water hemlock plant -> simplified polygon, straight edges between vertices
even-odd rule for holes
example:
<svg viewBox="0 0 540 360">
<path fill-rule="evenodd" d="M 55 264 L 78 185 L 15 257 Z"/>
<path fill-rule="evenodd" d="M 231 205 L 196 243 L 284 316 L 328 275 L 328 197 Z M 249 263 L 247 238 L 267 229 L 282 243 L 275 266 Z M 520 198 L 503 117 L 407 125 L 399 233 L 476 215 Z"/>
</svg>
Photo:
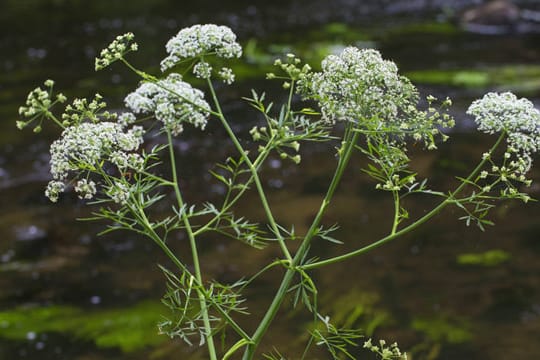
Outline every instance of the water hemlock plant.
<svg viewBox="0 0 540 360">
<path fill-rule="evenodd" d="M 209 359 L 285 359 L 276 343 L 272 353 L 261 354 L 259 347 L 287 297 L 292 294 L 294 305 L 312 314 L 313 324 L 303 353 L 291 358 L 308 359 L 315 346 L 325 348 L 333 359 L 355 358 L 353 348 L 359 345 L 385 359 L 405 359 L 406 355 L 394 344 L 362 338 L 361 329 L 342 328 L 318 308 L 317 301 L 319 291 L 312 270 L 356 258 L 417 228 L 448 206 L 454 206 L 463 212 L 461 219 L 482 229 L 492 224 L 487 215 L 499 200 L 517 199 L 527 202 L 530 198 L 523 190 L 532 183 L 527 177 L 534 154 L 540 150 L 540 113 L 528 99 L 519 99 L 511 93 L 490 93 L 472 103 L 468 111 L 475 119 L 479 131 L 494 135 L 493 146 L 486 150 L 467 176 L 458 178 L 457 188 L 444 191 L 433 189 L 410 168 L 409 145 L 424 147 L 426 151 L 435 151 L 439 142 L 449 140 L 445 132 L 455 124 L 446 111 L 452 102 L 428 96 L 426 109 L 419 108 L 420 97 L 416 87 L 376 50 L 347 47 L 340 54 L 326 56 L 317 72 L 292 53 L 275 60 L 275 72 L 266 74 L 268 81 L 281 81 L 285 97 L 283 102 L 267 100 L 264 92 L 254 90 L 241 99 L 258 111 L 265 124 L 254 123 L 249 135 L 258 147 L 248 150 L 223 111 L 215 85 L 219 80 L 229 87 L 236 79 L 228 63 L 241 57 L 242 49 L 231 28 L 214 25 L 196 25 L 182 30 L 166 44 L 167 57 L 160 63 L 162 74 L 149 74 L 134 67 L 125 56 L 139 49 L 132 33 L 119 36 L 95 59 L 96 71 L 120 62 L 141 78 L 140 85 L 125 97 L 125 112 L 110 112 L 99 93 L 90 99 L 76 99 L 57 112 L 68 97 L 53 92 L 54 82 L 47 79 L 44 87 L 33 90 L 20 110 L 19 129 L 31 127 L 38 133 L 46 120 L 59 127 L 59 137 L 50 146 L 51 179 L 44 193 L 54 203 L 68 189 L 73 189 L 81 199 L 101 206 L 94 219 L 109 221 L 107 231 L 132 231 L 148 237 L 170 258 L 172 267 L 162 267 L 167 289 L 162 301 L 173 314 L 159 324 L 160 332 L 192 344 L 206 347 Z M 337 226 L 323 227 L 321 223 L 346 170 L 349 166 L 360 167 L 373 179 L 373 187 L 393 198 L 394 212 L 386 235 L 354 250 L 330 258 L 316 258 L 310 250 L 312 243 L 324 241 L 338 242 L 333 233 Z M 307 230 L 299 234 L 281 224 L 273 211 L 261 171 L 273 153 L 296 164 L 301 164 L 300 147 L 307 142 L 326 142 L 336 161 L 334 174 Z M 214 167 L 210 174 L 227 189 L 218 202 L 186 203 L 186 190 L 181 185 L 183 170 L 177 166 L 174 142 L 189 125 L 203 131 L 209 121 L 220 123 L 235 150 Z M 200 238 L 209 234 L 242 242 L 257 252 L 269 247 L 280 250 L 280 257 L 234 283 L 221 283 L 211 279 L 202 272 L 199 260 Z M 274 268 L 282 268 L 282 278 L 264 313 L 249 313 L 243 295 L 255 277 Z M 415 217 L 403 206 L 402 197 L 414 194 L 427 194 L 441 200 L 432 209 Z M 259 201 L 265 217 L 263 223 L 239 216 L 236 211 L 239 201 L 249 193 Z M 191 250 L 190 254 L 177 254 L 171 249 L 172 235 L 183 232 Z M 204 92 L 186 81 L 186 72 L 192 72 L 197 83 L 207 83 Z M 248 315 L 256 327 L 248 332 L 241 324 Z M 228 335 L 226 342 L 215 341 L 225 330 Z M 351 161 L 354 152 L 362 154 L 358 161 Z"/>
</svg>

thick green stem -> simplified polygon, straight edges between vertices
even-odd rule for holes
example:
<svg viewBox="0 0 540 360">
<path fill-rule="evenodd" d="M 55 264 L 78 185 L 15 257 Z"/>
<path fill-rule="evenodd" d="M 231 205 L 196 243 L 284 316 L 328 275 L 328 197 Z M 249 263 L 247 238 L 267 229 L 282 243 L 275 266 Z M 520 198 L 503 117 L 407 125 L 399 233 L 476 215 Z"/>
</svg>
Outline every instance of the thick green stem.
<svg viewBox="0 0 540 360">
<path fill-rule="evenodd" d="M 456 201 L 456 197 L 470 181 L 472 179 L 478 174 L 488 160 L 488 157 L 482 159 L 476 167 L 465 180 L 462 180 L 461 184 L 452 192 L 442 202 L 429 212 L 411 224 L 396 232 L 393 232 L 387 236 L 366 246 L 348 253 L 328 259 L 316 262 L 302 266 L 302 269 L 307 270 L 322 267 L 331 264 L 343 261 L 370 251 L 392 240 L 412 231 L 432 218 L 448 205 L 453 203 Z M 492 156 L 495 150 L 500 144 L 506 134 L 502 133 L 489 151 L 489 156 Z"/>
<path fill-rule="evenodd" d="M 296 267 L 299 265 L 309 249 L 310 242 L 318 231 L 320 222 L 330 202 L 347 166 L 359 134 L 358 132 L 351 132 L 348 127 L 342 145 L 338 152 L 340 158 L 333 177 L 326 194 L 315 217 L 298 250 L 293 259 L 292 266 L 287 269 L 283 277 L 280 285 L 274 297 L 263 318 L 260 322 L 252 337 L 252 344 L 247 346 L 242 360 L 249 360 L 253 359 L 256 349 L 277 313 L 282 303 L 289 288 L 293 278 L 297 271 Z"/>
</svg>

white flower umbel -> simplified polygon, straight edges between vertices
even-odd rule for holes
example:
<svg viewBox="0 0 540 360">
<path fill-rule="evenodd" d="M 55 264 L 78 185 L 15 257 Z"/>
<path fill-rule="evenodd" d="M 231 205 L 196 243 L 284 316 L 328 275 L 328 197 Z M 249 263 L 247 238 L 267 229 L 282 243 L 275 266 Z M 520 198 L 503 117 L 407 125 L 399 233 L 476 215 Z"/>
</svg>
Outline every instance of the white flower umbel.
<svg viewBox="0 0 540 360">
<path fill-rule="evenodd" d="M 115 203 L 123 205 L 127 202 L 132 191 L 131 187 L 127 184 L 123 182 L 115 181 L 106 191 L 107 196 L 112 199 Z"/>
<path fill-rule="evenodd" d="M 19 109 L 19 115 L 26 117 L 31 117 L 35 115 L 44 110 L 46 110 L 51 106 L 52 102 L 49 95 L 49 92 L 38 87 L 32 91 L 28 94 L 26 102 L 26 106 L 21 106 Z M 52 87 L 52 83 L 48 82 L 51 80 L 47 80 L 44 84 L 50 84 Z M 21 127 L 20 124 L 16 126 Z"/>
<path fill-rule="evenodd" d="M 355 122 L 376 117 L 386 120 L 395 119 L 400 111 L 412 104 L 416 104 L 418 97 L 417 91 L 410 81 L 398 74 L 396 65 L 390 61 L 383 60 L 379 52 L 372 49 L 360 49 L 353 47 L 347 47 L 341 54 L 328 56 L 322 62 L 322 71 L 308 74 L 301 83 L 301 88 L 309 98 L 313 98 L 319 102 L 324 119 L 332 122 L 337 121 L 350 121 Z"/>
<path fill-rule="evenodd" d="M 117 120 L 122 126 L 126 127 L 136 122 L 136 118 L 134 114 L 129 112 L 126 112 L 119 115 Z"/>
<path fill-rule="evenodd" d="M 189 84 L 183 81 L 181 75 L 172 72 L 164 79 L 154 83 L 147 82 L 142 84 L 125 98 L 125 103 L 128 108 L 136 114 L 145 113 L 153 113 L 157 119 L 163 123 L 165 128 L 170 130 L 175 135 L 180 134 L 183 130 L 183 123 L 189 123 L 201 129 L 205 129 L 210 108 L 209 104 L 205 101 L 203 92 L 194 88 Z"/>
<path fill-rule="evenodd" d="M 139 154 L 133 152 L 137 150 L 143 141 L 143 130 L 139 127 L 135 127 L 126 131 L 121 124 L 109 122 L 90 123 L 86 122 L 75 126 L 70 126 L 63 131 L 62 136 L 51 144 L 50 153 L 51 153 L 50 168 L 53 179 L 49 184 L 45 194 L 54 202 L 64 187 L 63 183 L 67 180 L 71 172 L 85 172 L 99 171 L 106 160 L 114 164 L 121 170 L 128 167 L 140 170 L 143 162 Z M 91 199 L 95 193 L 95 183 L 81 183 L 82 179 L 76 186 L 76 190 L 82 198 Z"/>
<path fill-rule="evenodd" d="M 191 27 L 180 30 L 178 34 L 169 40 L 166 46 L 166 50 L 169 55 L 161 62 L 161 70 L 165 71 L 173 67 L 184 60 L 212 54 L 222 58 L 237 58 L 241 56 L 242 52 L 242 48 L 236 40 L 236 35 L 229 27 L 210 24 L 205 25 L 195 25 Z"/>
<path fill-rule="evenodd" d="M 418 97 L 417 90 L 406 77 L 400 76 L 396 64 L 383 59 L 378 51 L 371 49 L 360 49 L 348 46 L 341 54 L 327 56 L 322 62 L 322 72 L 308 72 L 304 75 L 300 75 L 299 91 L 305 98 L 316 100 L 321 108 L 322 119 L 330 123 L 341 121 L 356 123 L 358 128 L 373 134 L 378 133 L 385 136 L 404 138 L 409 135 L 416 141 L 423 141 L 429 149 L 435 149 L 434 136 L 440 133 L 439 128 L 453 127 L 453 120 L 446 114 L 439 113 L 430 105 L 435 98 L 428 98 L 430 106 L 426 112 L 417 109 Z M 448 99 L 442 102 L 441 109 L 452 103 Z"/>
<path fill-rule="evenodd" d="M 81 199 L 92 199 L 96 193 L 97 189 L 96 190 L 96 185 L 94 181 L 89 181 L 85 179 L 80 179 L 77 183 L 75 187 L 75 191 L 78 193 L 78 197 Z"/>
<path fill-rule="evenodd" d="M 231 85 L 235 80 L 235 76 L 231 68 L 223 67 L 219 72 L 218 74 L 222 81 L 228 85 Z"/>
<path fill-rule="evenodd" d="M 473 115 L 480 131 L 490 134 L 502 132 L 507 133 L 507 149 L 504 156 L 505 162 L 505 166 L 501 166 L 497 171 L 503 171 L 502 175 L 512 175 L 517 179 L 529 171 L 532 164 L 532 155 L 540 151 L 540 112 L 528 99 L 522 98 L 518 99 L 515 95 L 509 92 L 503 93 L 488 93 L 481 99 L 475 100 L 467 110 L 467 114 Z"/>
<path fill-rule="evenodd" d="M 95 94 L 94 98 L 90 102 L 85 98 L 77 98 L 73 100 L 72 104 L 68 104 L 65 109 L 65 111 L 62 115 L 62 124 L 65 126 L 75 125 L 84 121 L 88 121 L 96 122 L 108 120 L 113 120 L 117 118 L 117 113 L 111 113 L 106 110 L 107 104 L 103 101 L 103 97 L 99 94 Z"/>
<path fill-rule="evenodd" d="M 51 202 L 57 202 L 59 197 L 60 193 L 64 192 L 65 186 L 64 182 L 62 181 L 58 181 L 54 180 L 49 182 L 45 191 L 45 195 L 49 198 Z"/>
<path fill-rule="evenodd" d="M 209 63 L 202 61 L 194 65 L 193 69 L 193 73 L 194 73 L 196 77 L 203 79 L 207 79 L 211 77 L 212 72 L 212 68 Z"/>
<path fill-rule="evenodd" d="M 54 81 L 49 79 L 44 82 L 46 90 L 38 87 L 31 91 L 28 95 L 24 106 L 19 107 L 19 115 L 27 120 L 18 120 L 16 123 L 17 128 L 21 130 L 31 123 L 36 119 L 40 120 L 37 126 L 33 128 L 35 133 L 41 131 L 41 119 L 50 115 L 50 109 L 57 103 L 62 103 L 66 101 L 66 97 L 61 93 L 59 93 L 53 98 L 53 91 Z"/>
<path fill-rule="evenodd" d="M 97 71 L 102 69 L 108 66 L 112 63 L 120 59 L 127 53 L 138 49 L 138 45 L 134 41 L 134 33 L 127 33 L 122 35 L 117 36 L 113 42 L 100 52 L 100 57 L 95 59 L 95 70 Z"/>
</svg>

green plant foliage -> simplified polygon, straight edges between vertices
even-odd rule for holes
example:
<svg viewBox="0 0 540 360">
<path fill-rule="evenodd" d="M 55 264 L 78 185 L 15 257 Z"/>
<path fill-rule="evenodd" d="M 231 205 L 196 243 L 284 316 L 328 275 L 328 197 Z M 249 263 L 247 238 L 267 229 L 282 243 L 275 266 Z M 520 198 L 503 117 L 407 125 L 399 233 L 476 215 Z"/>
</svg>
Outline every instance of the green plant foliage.
<svg viewBox="0 0 540 360">
<path fill-rule="evenodd" d="M 456 260 L 458 264 L 463 265 L 474 265 L 488 267 L 496 266 L 506 262 L 510 260 L 511 256 L 508 252 L 501 250 L 495 249 L 480 253 L 466 253 L 458 255 Z"/>
<path fill-rule="evenodd" d="M 66 306 L 56 306 L 32 308 L 21 307 L 8 311 L 0 312 L 0 337 L 16 340 L 25 340 L 30 333 L 38 334 L 43 333 L 54 332 L 92 341 L 100 348 L 107 348 L 118 347 L 125 352 L 130 352 L 142 349 L 147 346 L 156 345 L 166 340 L 165 336 L 159 335 L 156 323 L 163 308 L 158 302 L 143 302 L 128 308 L 97 311 L 88 311 L 78 308 Z"/>
</svg>

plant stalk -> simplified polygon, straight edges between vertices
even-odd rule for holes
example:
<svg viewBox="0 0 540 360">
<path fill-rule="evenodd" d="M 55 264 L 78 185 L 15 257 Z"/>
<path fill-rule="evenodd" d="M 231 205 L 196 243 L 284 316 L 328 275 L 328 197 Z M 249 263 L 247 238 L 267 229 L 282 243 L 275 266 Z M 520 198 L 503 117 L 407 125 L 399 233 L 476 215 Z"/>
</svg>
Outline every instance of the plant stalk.
<svg viewBox="0 0 540 360">
<path fill-rule="evenodd" d="M 212 95 L 213 100 L 217 110 L 217 115 L 236 148 L 248 166 L 251 172 L 267 219 L 272 230 L 276 237 L 280 247 L 286 259 L 291 263 L 294 261 L 285 243 L 285 240 L 281 234 L 270 207 L 258 174 L 258 168 L 254 166 L 253 162 L 251 161 L 226 119 L 222 111 L 216 94 L 210 79 L 207 79 L 208 85 Z"/>
<path fill-rule="evenodd" d="M 483 158 L 473 171 L 469 175 L 456 189 L 447 196 L 447 198 L 425 215 L 409 225 L 396 232 L 394 232 L 383 238 L 364 247 L 342 255 L 302 266 L 302 269 L 307 270 L 316 268 L 343 261 L 370 251 L 382 245 L 415 229 L 436 215 L 448 205 L 454 203 L 456 200 L 456 196 L 460 193 L 470 180 L 474 178 L 479 172 L 487 161 L 489 158 Z M 504 138 L 506 134 L 503 132 L 489 151 L 489 155 L 491 156 Z"/>
<path fill-rule="evenodd" d="M 206 340 L 210 358 L 210 360 L 217 360 L 216 348 L 213 340 L 211 324 L 209 319 L 208 308 L 206 301 L 206 295 L 199 290 L 197 290 L 206 334 Z M 195 236 L 194 235 L 188 218 L 186 212 L 182 212 L 182 219 L 189 239 L 195 273 L 195 278 L 200 285 L 204 287 L 201 272 L 198 253 Z M 171 161 L 172 180 L 176 198 L 179 209 L 182 209 L 184 204 L 178 183 L 178 178 L 177 174 L 175 156 L 172 141 L 171 131 L 167 130 L 167 135 L 170 159 Z"/>
<path fill-rule="evenodd" d="M 344 140 L 341 147 L 338 151 L 339 157 L 339 161 L 325 196 L 321 203 L 320 207 L 293 260 L 292 266 L 287 269 L 283 277 L 280 285 L 272 301 L 259 325 L 252 336 L 252 343 L 247 346 L 242 359 L 247 360 L 254 359 L 255 351 L 278 311 L 282 303 L 289 288 L 293 278 L 297 271 L 296 268 L 308 252 L 310 243 L 315 234 L 317 233 L 320 222 L 330 202 L 347 166 L 359 134 L 358 132 L 351 133 L 348 127 L 344 136 Z"/>
</svg>

